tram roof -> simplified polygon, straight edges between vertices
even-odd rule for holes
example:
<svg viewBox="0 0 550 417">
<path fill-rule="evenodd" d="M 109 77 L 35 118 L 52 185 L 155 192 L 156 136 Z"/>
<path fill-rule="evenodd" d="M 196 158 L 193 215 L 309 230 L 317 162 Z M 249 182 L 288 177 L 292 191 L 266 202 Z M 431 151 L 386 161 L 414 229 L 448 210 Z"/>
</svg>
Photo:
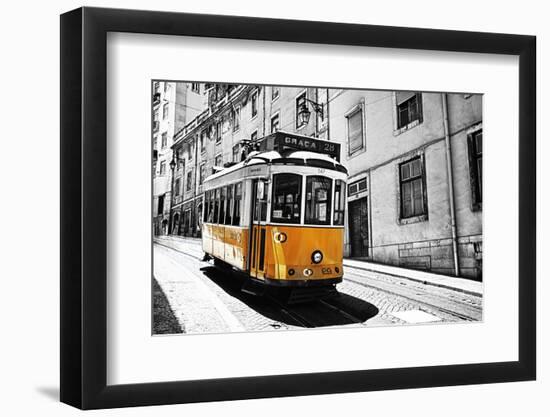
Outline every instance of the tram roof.
<svg viewBox="0 0 550 417">
<path fill-rule="evenodd" d="M 256 151 L 250 153 L 245 160 L 229 167 L 222 169 L 206 178 L 205 182 L 210 181 L 236 171 L 247 166 L 263 164 L 278 164 L 285 165 L 308 166 L 318 167 L 335 170 L 341 172 L 347 173 L 347 169 L 341 164 L 329 156 L 315 152 L 303 151 L 285 152 L 282 154 L 277 151 L 260 152 Z"/>
</svg>

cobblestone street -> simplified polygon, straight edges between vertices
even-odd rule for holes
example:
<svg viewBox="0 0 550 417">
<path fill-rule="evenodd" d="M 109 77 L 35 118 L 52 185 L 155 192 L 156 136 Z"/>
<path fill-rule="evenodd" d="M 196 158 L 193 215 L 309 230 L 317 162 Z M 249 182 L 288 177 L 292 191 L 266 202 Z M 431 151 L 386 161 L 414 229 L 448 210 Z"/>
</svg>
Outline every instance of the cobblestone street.
<svg viewBox="0 0 550 417">
<path fill-rule="evenodd" d="M 338 295 L 327 300 L 288 306 L 267 295 L 261 296 L 249 294 L 241 291 L 243 280 L 239 275 L 216 268 L 211 262 L 204 262 L 199 239 L 172 237 L 155 238 L 154 251 L 154 313 L 154 333 L 214 333 L 294 329 L 306 327 L 347 326 L 374 326 L 477 321 L 482 319 L 481 283 L 466 282 L 456 289 L 446 283 L 466 281 L 438 276 L 433 278 L 434 282 L 422 281 L 413 277 L 400 277 L 392 270 L 392 274 L 371 270 L 375 267 L 365 262 L 345 262 L 344 281 L 337 285 Z"/>
</svg>

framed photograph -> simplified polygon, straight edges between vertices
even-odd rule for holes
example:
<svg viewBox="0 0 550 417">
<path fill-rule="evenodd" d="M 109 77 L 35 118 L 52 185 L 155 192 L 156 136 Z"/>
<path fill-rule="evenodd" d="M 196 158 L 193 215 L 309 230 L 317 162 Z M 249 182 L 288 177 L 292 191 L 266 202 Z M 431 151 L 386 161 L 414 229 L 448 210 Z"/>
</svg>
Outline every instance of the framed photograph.
<svg viewBox="0 0 550 417">
<path fill-rule="evenodd" d="M 83 409 L 212 401 L 532 380 L 536 377 L 535 38 L 530 36 L 240 17 L 94 8 L 81 8 L 61 15 L 61 401 Z"/>
</svg>

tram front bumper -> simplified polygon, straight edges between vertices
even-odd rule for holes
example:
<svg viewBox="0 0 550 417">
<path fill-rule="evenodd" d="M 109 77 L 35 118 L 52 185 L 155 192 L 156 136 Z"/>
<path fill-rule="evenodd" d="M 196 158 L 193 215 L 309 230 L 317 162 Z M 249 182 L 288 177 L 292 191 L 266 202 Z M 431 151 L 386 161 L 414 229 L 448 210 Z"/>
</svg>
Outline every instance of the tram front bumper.
<svg viewBox="0 0 550 417">
<path fill-rule="evenodd" d="M 282 287 L 310 287 L 323 286 L 334 285 L 342 282 L 343 277 L 335 277 L 337 278 L 315 279 L 308 279 L 304 278 L 292 279 L 280 279 L 264 278 L 264 282 L 268 285 Z"/>
</svg>

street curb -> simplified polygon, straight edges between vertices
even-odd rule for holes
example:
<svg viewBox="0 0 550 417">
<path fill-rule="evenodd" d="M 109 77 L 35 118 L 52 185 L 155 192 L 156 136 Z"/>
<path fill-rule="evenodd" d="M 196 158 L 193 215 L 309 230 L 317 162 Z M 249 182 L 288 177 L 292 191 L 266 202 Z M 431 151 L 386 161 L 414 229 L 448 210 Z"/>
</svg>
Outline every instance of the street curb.
<svg viewBox="0 0 550 417">
<path fill-rule="evenodd" d="M 482 297 L 483 293 L 478 292 L 452 286 L 434 282 L 427 280 L 423 280 L 393 273 L 389 272 L 384 272 L 371 268 L 362 267 L 349 265 L 344 262 L 344 267 L 361 270 L 388 275 L 399 278 L 401 278 L 420 283 L 433 286 L 447 289 L 463 293 L 470 295 Z"/>
</svg>

